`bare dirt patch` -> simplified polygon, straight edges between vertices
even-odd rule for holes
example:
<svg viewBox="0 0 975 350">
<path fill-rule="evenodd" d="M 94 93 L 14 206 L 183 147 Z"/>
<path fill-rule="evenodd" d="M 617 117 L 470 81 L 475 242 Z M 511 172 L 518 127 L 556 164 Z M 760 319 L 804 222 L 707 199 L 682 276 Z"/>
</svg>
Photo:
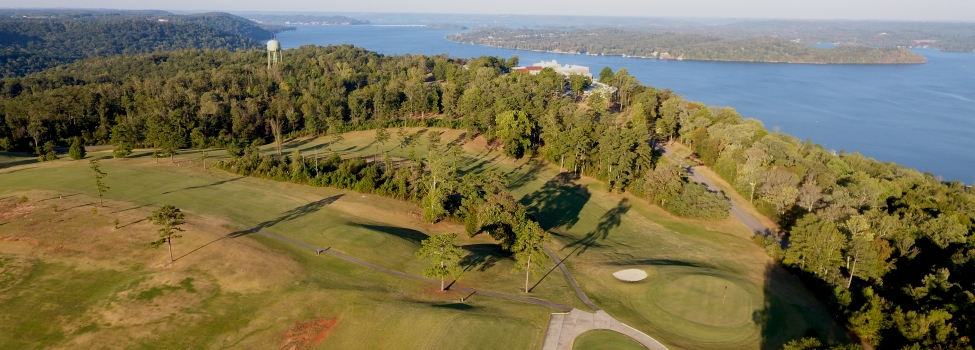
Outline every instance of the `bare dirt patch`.
<svg viewBox="0 0 975 350">
<path fill-rule="evenodd" d="M 32 212 L 36 209 L 36 206 L 28 203 L 18 203 L 8 202 L 6 203 L 0 203 L 0 220 L 5 220 L 17 217 L 23 217 Z"/>
<path fill-rule="evenodd" d="M 282 335 L 283 343 L 279 349 L 282 350 L 302 350 L 311 348 L 325 339 L 330 331 L 334 328 L 337 322 L 336 318 L 328 319 L 321 318 L 306 322 L 298 322 Z"/>
</svg>

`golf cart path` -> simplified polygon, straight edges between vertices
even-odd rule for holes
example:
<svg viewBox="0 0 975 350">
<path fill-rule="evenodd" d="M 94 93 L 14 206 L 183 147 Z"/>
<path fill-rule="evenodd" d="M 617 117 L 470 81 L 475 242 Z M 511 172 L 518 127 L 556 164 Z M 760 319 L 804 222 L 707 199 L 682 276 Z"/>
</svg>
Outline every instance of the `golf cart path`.
<svg viewBox="0 0 975 350">
<path fill-rule="evenodd" d="M 734 217 L 752 231 L 757 234 L 768 236 L 772 235 L 773 230 L 763 224 L 740 206 L 729 198 L 729 201 L 731 205 L 730 212 Z M 694 181 L 705 185 L 709 190 L 714 192 L 723 193 L 710 179 L 695 170 L 696 166 L 688 166 L 684 168 L 687 172 L 689 178 Z M 662 144 L 657 146 L 662 150 L 664 155 L 674 159 L 672 151 Z"/>
<path fill-rule="evenodd" d="M 531 303 L 555 309 L 563 312 L 551 314 L 542 349 L 547 350 L 571 349 L 576 337 L 587 331 L 600 329 L 616 331 L 631 338 L 652 350 L 667 350 L 664 346 L 651 337 L 618 321 L 594 305 L 585 295 L 569 272 L 558 258 L 547 249 L 543 247 L 548 254 L 555 260 L 569 280 L 583 302 L 594 309 L 597 313 L 591 313 L 559 304 L 533 298 L 488 291 L 454 285 L 449 288 L 480 295 L 484 295 Z M 258 230 L 250 232 L 312 250 L 318 255 L 326 254 L 378 271 L 404 278 L 435 284 L 440 284 L 439 280 L 416 276 L 378 266 L 328 248 L 317 247 L 306 243 L 262 231 Z"/>
<path fill-rule="evenodd" d="M 648 335 L 620 322 L 598 307 L 594 305 L 581 289 L 576 281 L 560 259 L 547 248 L 542 246 L 543 250 L 554 260 L 574 289 L 582 302 L 593 309 L 596 313 L 590 313 L 576 308 L 567 313 L 552 313 L 541 350 L 571 350 L 576 337 L 588 331 L 595 330 L 608 330 L 617 332 L 629 337 L 651 350 L 666 350 L 667 348 Z"/>
<path fill-rule="evenodd" d="M 555 313 L 551 315 L 542 350 L 572 350 L 575 339 L 580 335 L 591 330 L 608 330 L 617 332 L 627 336 L 651 350 L 666 350 L 667 348 L 648 335 L 622 323 L 601 310 L 591 313 L 577 309 L 573 310 L 567 313 Z"/>
</svg>

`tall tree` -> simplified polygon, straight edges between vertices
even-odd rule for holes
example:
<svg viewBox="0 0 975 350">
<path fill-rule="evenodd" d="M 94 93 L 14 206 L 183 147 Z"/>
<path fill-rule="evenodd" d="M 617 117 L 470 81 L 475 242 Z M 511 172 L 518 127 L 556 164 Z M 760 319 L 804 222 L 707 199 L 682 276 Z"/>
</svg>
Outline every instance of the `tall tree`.
<svg viewBox="0 0 975 350">
<path fill-rule="evenodd" d="M 90 159 L 90 166 L 94 173 L 95 183 L 98 194 L 99 200 L 99 206 L 103 206 L 103 193 L 110 189 L 104 184 L 102 180 L 107 174 L 100 170 L 100 163 L 98 159 Z"/>
<path fill-rule="evenodd" d="M 437 152 L 429 152 L 427 160 L 429 172 L 425 177 L 425 181 L 428 189 L 427 194 L 423 199 L 424 212 L 423 213 L 423 219 L 428 222 L 437 222 L 444 218 L 448 213 L 444 203 L 457 185 L 457 171 L 451 162 L 448 162 L 446 156 Z"/>
<path fill-rule="evenodd" d="M 431 265 L 424 270 L 424 276 L 430 278 L 439 278 L 441 282 L 440 290 L 445 291 L 445 277 L 450 276 L 454 278 L 458 277 L 460 272 L 459 263 L 465 254 L 462 248 L 452 243 L 457 237 L 457 233 L 448 233 L 429 237 L 421 242 L 421 247 L 415 254 L 420 260 L 429 260 Z"/>
<path fill-rule="evenodd" d="M 516 262 L 515 271 L 524 270 L 526 274 L 525 285 L 525 292 L 529 293 L 529 278 L 530 274 L 535 273 L 542 268 L 540 262 L 546 260 L 547 256 L 541 246 L 542 243 L 548 240 L 548 234 L 535 221 L 523 217 L 515 231 L 516 239 L 513 249 Z"/>
<path fill-rule="evenodd" d="M 390 137 L 390 133 L 388 131 L 385 127 L 380 126 L 376 131 L 375 139 L 377 143 L 376 148 L 376 157 L 378 157 L 379 149 L 380 145 L 384 146 L 385 142 L 389 141 Z"/>
<path fill-rule="evenodd" d="M 604 84 L 612 84 L 614 80 L 615 79 L 613 69 L 607 66 L 602 69 L 601 70 L 599 74 L 599 81 Z"/>
<path fill-rule="evenodd" d="M 153 241 L 148 245 L 152 248 L 158 248 L 164 244 L 168 244 L 171 261 L 173 263 L 172 243 L 172 239 L 183 237 L 177 233 L 185 231 L 179 226 L 185 223 L 185 217 L 181 210 L 171 205 L 165 205 L 151 214 L 148 219 L 154 224 L 160 226 L 158 232 L 160 239 Z"/>
<path fill-rule="evenodd" d="M 534 130 L 534 125 L 525 112 L 510 110 L 497 115 L 496 122 L 498 129 L 496 136 L 500 137 L 503 141 L 503 147 L 504 153 L 508 156 L 516 159 L 520 159 L 531 144 L 530 136 Z"/>
<path fill-rule="evenodd" d="M 196 148 L 200 151 L 201 157 L 201 161 L 204 169 L 206 169 L 206 165 L 207 149 L 209 146 L 209 138 L 204 134 L 200 128 L 194 128 L 190 136 L 193 143 L 194 148 Z"/>
<path fill-rule="evenodd" d="M 272 118 L 269 122 L 270 127 L 271 127 L 275 142 L 275 151 L 278 156 L 282 155 L 283 129 L 284 124 L 283 122 L 283 118 Z"/>
<path fill-rule="evenodd" d="M 888 315 L 890 305 L 885 299 L 875 293 L 871 287 L 867 287 L 862 292 L 866 302 L 861 309 L 854 312 L 850 318 L 851 327 L 862 340 L 872 345 L 879 345 L 881 340 L 881 332 L 888 327 L 891 322 Z"/>
</svg>

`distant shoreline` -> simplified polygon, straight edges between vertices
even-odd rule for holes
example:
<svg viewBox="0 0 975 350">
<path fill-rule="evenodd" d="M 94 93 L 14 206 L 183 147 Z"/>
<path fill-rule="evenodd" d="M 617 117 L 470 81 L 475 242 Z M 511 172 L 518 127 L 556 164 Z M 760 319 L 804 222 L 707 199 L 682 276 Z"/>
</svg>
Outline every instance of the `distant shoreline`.
<svg viewBox="0 0 975 350">
<path fill-rule="evenodd" d="M 520 29 L 495 27 L 454 34 L 446 37 L 448 41 L 498 48 L 553 53 L 616 56 L 668 60 L 684 60 L 730 62 L 808 64 L 898 65 L 911 64 L 924 64 L 928 60 L 922 55 L 902 47 L 889 48 L 860 46 L 840 46 L 825 48 L 806 45 L 795 40 L 785 40 L 774 37 L 755 37 L 739 39 L 726 39 L 721 37 L 688 33 L 657 33 L 611 29 L 578 30 Z"/>
<path fill-rule="evenodd" d="M 451 40 L 447 37 L 444 38 L 449 41 L 460 44 L 479 46 L 510 50 L 569 55 L 604 56 L 667 61 L 684 61 L 707 62 L 744 63 L 769 64 L 817 65 L 852 65 L 859 66 L 882 65 L 916 65 L 927 64 L 926 60 L 922 62 L 888 63 L 833 63 L 811 62 L 773 61 L 759 61 L 710 59 L 679 58 L 662 58 L 641 56 L 637 56 L 622 54 L 590 54 L 583 52 L 568 52 L 553 50 L 535 50 L 515 48 L 484 44 L 457 41 Z"/>
</svg>

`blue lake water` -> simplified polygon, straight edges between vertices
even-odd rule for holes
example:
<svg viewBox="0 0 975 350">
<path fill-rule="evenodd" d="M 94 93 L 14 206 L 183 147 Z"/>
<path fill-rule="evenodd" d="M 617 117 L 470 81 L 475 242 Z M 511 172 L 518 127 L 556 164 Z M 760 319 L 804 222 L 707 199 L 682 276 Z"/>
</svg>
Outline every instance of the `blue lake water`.
<svg viewBox="0 0 975 350">
<path fill-rule="evenodd" d="M 801 139 L 810 138 L 828 149 L 854 151 L 879 160 L 893 162 L 942 176 L 947 180 L 975 181 L 975 53 L 947 53 L 934 50 L 915 50 L 927 58 L 928 63 L 920 65 L 812 65 L 683 61 L 667 61 L 609 56 L 571 55 L 502 49 L 454 43 L 446 40 L 444 36 L 457 32 L 416 27 L 372 26 L 300 26 L 296 31 L 280 33 L 278 39 L 286 49 L 305 45 L 351 44 L 385 54 L 448 54 L 454 57 L 475 57 L 485 55 L 508 57 L 518 54 L 523 64 L 555 59 L 561 63 L 588 66 L 595 75 L 604 65 L 616 69 L 625 68 L 642 83 L 660 88 L 669 88 L 688 99 L 713 105 L 733 107 L 744 116 L 761 120 L 770 130 L 776 127 Z"/>
</svg>

